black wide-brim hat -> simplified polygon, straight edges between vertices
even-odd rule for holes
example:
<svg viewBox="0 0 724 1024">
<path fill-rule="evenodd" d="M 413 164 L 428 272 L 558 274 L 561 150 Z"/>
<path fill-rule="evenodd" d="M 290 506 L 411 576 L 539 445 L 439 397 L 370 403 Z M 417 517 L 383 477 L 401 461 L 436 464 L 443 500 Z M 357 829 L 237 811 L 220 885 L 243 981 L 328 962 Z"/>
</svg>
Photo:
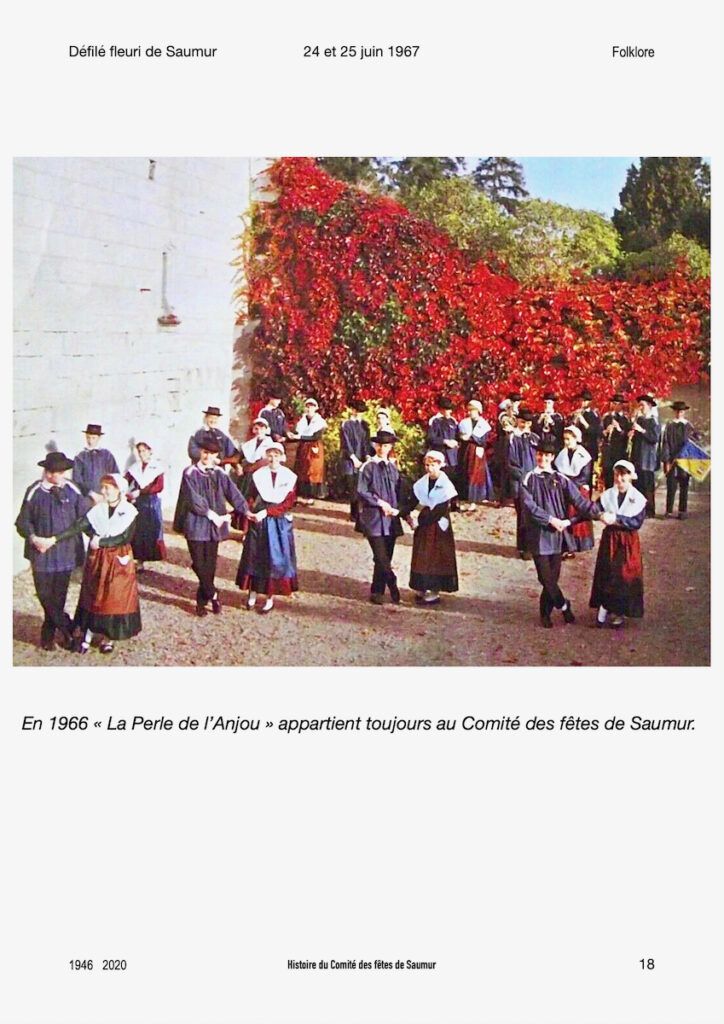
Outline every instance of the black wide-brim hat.
<svg viewBox="0 0 724 1024">
<path fill-rule="evenodd" d="M 100 435 L 102 437 L 103 433 L 101 426 L 102 425 L 89 423 L 82 432 L 88 434 Z"/>
<path fill-rule="evenodd" d="M 548 391 L 544 393 L 543 398 L 544 401 L 557 401 L 557 395 L 552 391 Z"/>
<path fill-rule="evenodd" d="M 521 408 L 516 414 L 516 418 L 532 423 L 535 418 L 535 414 L 529 410 Z"/>
<path fill-rule="evenodd" d="M 207 409 L 203 410 L 203 415 L 210 415 L 221 416 L 222 414 L 219 408 L 210 405 Z"/>
<path fill-rule="evenodd" d="M 522 400 L 522 394 L 516 391 L 512 391 L 507 396 L 507 400 L 514 402 L 518 402 Z"/>
<path fill-rule="evenodd" d="M 443 409 L 453 409 L 453 402 L 449 398 L 445 397 L 440 397 L 437 403 L 438 408 Z"/>
<path fill-rule="evenodd" d="M 621 403 L 625 403 L 626 399 L 623 393 L 617 392 L 611 396 L 610 402 Z"/>
<path fill-rule="evenodd" d="M 394 444 L 397 442 L 398 438 L 392 431 L 380 430 L 370 439 L 372 443 L 383 444 Z"/>
<path fill-rule="evenodd" d="M 593 396 L 590 390 L 586 389 L 579 394 L 579 398 L 583 400 L 591 401 Z"/>
<path fill-rule="evenodd" d="M 657 403 L 651 395 L 647 394 L 641 394 L 636 397 L 636 402 L 645 402 L 652 406 L 652 407 L 656 407 Z"/>
<path fill-rule="evenodd" d="M 221 449 L 219 444 L 212 434 L 207 434 L 202 437 L 198 443 L 199 449 L 216 454 L 220 453 Z"/>
<path fill-rule="evenodd" d="M 356 411 L 359 412 L 364 412 L 367 410 L 367 406 L 366 402 L 361 400 L 353 401 L 351 407 Z"/>
<path fill-rule="evenodd" d="M 677 411 L 682 411 L 690 409 L 690 406 L 685 402 L 680 400 L 676 400 L 671 406 L 672 410 Z"/>
<path fill-rule="evenodd" d="M 556 453 L 556 446 L 555 442 L 551 440 L 545 439 L 540 442 L 537 446 L 537 450 L 538 452 L 554 454 Z"/>
<path fill-rule="evenodd" d="M 70 459 L 62 452 L 49 452 L 45 459 L 38 462 L 38 466 L 43 468 L 50 472 L 58 472 L 65 471 L 73 467 L 74 461 Z"/>
</svg>

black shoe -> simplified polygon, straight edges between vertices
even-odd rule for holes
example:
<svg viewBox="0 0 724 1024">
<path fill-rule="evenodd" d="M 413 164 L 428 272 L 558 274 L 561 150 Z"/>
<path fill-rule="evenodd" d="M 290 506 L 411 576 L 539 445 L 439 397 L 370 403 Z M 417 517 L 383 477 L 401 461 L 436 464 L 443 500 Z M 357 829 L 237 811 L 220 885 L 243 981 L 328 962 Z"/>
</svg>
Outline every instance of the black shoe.
<svg viewBox="0 0 724 1024">
<path fill-rule="evenodd" d="M 56 650 L 56 645 L 53 636 L 41 636 L 40 645 L 41 649 L 45 651 L 52 651 Z"/>
<path fill-rule="evenodd" d="M 389 590 L 392 603 L 397 604 L 401 603 L 401 595 L 398 587 L 396 583 L 389 585 Z"/>
<path fill-rule="evenodd" d="M 570 602 L 568 602 L 566 607 L 562 609 L 562 613 L 565 623 L 570 624 L 574 624 L 576 620 L 571 608 Z"/>
<path fill-rule="evenodd" d="M 196 615 L 199 617 L 203 617 L 207 615 L 208 611 L 205 603 L 197 602 L 196 607 Z"/>
<path fill-rule="evenodd" d="M 550 615 L 541 615 L 540 618 L 541 624 L 543 628 L 549 629 L 553 628 L 553 622 Z"/>
<path fill-rule="evenodd" d="M 211 603 L 211 607 L 212 613 L 217 615 L 221 614 L 222 608 L 218 595 L 212 599 Z"/>
<path fill-rule="evenodd" d="M 688 512 L 680 512 L 678 515 L 678 519 L 681 520 L 686 520 L 688 517 Z"/>
<path fill-rule="evenodd" d="M 63 649 L 69 651 L 73 649 L 74 638 L 71 630 L 60 630 L 59 646 Z"/>
<path fill-rule="evenodd" d="M 370 594 L 369 599 L 370 602 L 376 605 L 382 605 L 384 602 L 384 594 L 373 593 L 375 594 Z"/>
</svg>

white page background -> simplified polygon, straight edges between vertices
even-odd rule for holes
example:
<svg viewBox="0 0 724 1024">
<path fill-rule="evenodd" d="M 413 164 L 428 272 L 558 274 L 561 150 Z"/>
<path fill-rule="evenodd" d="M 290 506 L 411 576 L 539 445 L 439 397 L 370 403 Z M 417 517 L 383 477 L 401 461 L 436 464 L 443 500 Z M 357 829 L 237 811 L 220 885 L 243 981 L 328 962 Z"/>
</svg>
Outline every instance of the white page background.
<svg viewBox="0 0 724 1024">
<path fill-rule="evenodd" d="M 139 1022 L 482 1022 L 714 1024 L 722 1019 L 721 642 L 713 632 L 713 669 L 639 670 L 618 669 L 282 670 L 100 670 L 90 683 L 87 671 L 10 669 L 8 567 L 1 730 L 3 871 L 0 1019 L 8 1024 Z M 531 155 L 706 155 L 713 160 L 715 272 L 720 264 L 721 36 L 717 3 L 526 3 L 508 7 L 475 3 L 237 4 L 27 5 L 17 8 L 5 55 L 3 308 L 11 316 L 10 158 L 21 155 L 224 155 L 525 153 Z M 251 735 L 21 733 L 22 715 L 200 716 L 211 713 L 268 719 L 297 716 L 455 717 L 500 715 L 696 717 L 696 732 L 685 734 L 452 734 L 283 736 L 272 730 Z M 215 62 L 68 60 L 67 44 L 220 46 Z M 408 43 L 422 46 L 416 62 L 302 61 L 303 44 Z M 287 958 L 436 959 L 435 972 L 287 972 Z M 127 972 L 70 972 L 69 958 L 126 957 Z M 612 61 L 612 44 L 654 46 L 655 61 Z M 717 354 L 721 274 L 714 281 L 713 349 Z M 713 623 L 722 622 L 720 572 L 714 572 Z M 655 956 L 656 971 L 641 971 L 639 959 Z M 712 507 L 719 508 L 720 487 L 715 468 Z M 714 536 L 713 566 L 721 563 L 721 542 Z M 10 389 L 10 345 L 3 385 Z"/>
</svg>

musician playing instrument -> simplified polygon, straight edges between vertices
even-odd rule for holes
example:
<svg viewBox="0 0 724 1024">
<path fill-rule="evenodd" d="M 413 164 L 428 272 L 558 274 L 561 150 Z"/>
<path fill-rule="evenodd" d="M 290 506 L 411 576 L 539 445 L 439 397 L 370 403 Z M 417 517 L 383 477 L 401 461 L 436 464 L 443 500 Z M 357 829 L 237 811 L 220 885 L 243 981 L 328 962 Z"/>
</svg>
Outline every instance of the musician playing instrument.
<svg viewBox="0 0 724 1024">
<path fill-rule="evenodd" d="M 557 397 L 554 393 L 549 391 L 543 395 L 544 405 L 543 412 L 535 419 L 533 429 L 542 441 L 552 441 L 555 447 L 556 454 L 563 448 L 563 438 L 564 420 L 561 414 L 555 411 L 555 404 Z"/>
</svg>

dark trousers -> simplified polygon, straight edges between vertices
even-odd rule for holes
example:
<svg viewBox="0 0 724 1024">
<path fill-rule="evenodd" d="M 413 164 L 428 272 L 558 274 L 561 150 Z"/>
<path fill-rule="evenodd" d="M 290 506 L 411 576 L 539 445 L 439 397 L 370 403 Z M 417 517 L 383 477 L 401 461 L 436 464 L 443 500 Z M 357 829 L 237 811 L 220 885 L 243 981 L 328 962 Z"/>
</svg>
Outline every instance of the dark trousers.
<svg viewBox="0 0 724 1024">
<path fill-rule="evenodd" d="M 554 608 L 561 609 L 566 602 L 565 598 L 559 586 L 559 580 L 562 563 L 562 553 L 546 555 L 533 554 L 533 558 L 539 581 L 543 589 L 540 596 L 540 614 L 547 617 Z"/>
<path fill-rule="evenodd" d="M 358 472 L 353 473 L 348 473 L 344 475 L 344 493 L 350 504 L 350 520 L 356 523 L 358 516 L 358 504 L 357 494 Z"/>
<path fill-rule="evenodd" d="M 518 492 L 515 498 L 516 524 L 516 545 L 518 552 L 522 552 L 526 550 L 526 544 L 524 524 L 524 512 L 522 498 L 520 491 L 520 485 L 518 485 Z"/>
<path fill-rule="evenodd" d="M 386 585 L 392 589 L 396 585 L 397 579 L 391 565 L 396 540 L 396 536 L 378 536 L 367 538 L 373 553 L 374 565 L 373 576 L 370 594 L 384 594 Z"/>
<path fill-rule="evenodd" d="M 677 487 L 679 492 L 679 504 L 678 509 L 680 514 L 686 512 L 688 507 L 688 495 L 690 475 L 674 467 L 667 476 L 666 481 L 666 511 L 671 514 L 674 509 Z"/>
<path fill-rule="evenodd" d="M 52 640 L 56 629 L 66 632 L 72 631 L 72 621 L 65 611 L 65 607 L 71 574 L 71 570 L 59 572 L 39 572 L 33 571 L 33 575 L 36 594 L 44 612 L 44 619 L 40 637 L 44 640 Z"/>
<path fill-rule="evenodd" d="M 199 585 L 197 589 L 197 603 L 206 604 L 216 595 L 215 578 L 218 550 L 218 541 L 196 541 L 187 539 L 187 543 L 192 562 L 192 568 L 199 581 Z"/>
<path fill-rule="evenodd" d="M 655 517 L 655 472 L 651 470 L 636 469 L 638 478 L 637 486 L 646 499 L 646 513 L 648 517 Z"/>
</svg>

